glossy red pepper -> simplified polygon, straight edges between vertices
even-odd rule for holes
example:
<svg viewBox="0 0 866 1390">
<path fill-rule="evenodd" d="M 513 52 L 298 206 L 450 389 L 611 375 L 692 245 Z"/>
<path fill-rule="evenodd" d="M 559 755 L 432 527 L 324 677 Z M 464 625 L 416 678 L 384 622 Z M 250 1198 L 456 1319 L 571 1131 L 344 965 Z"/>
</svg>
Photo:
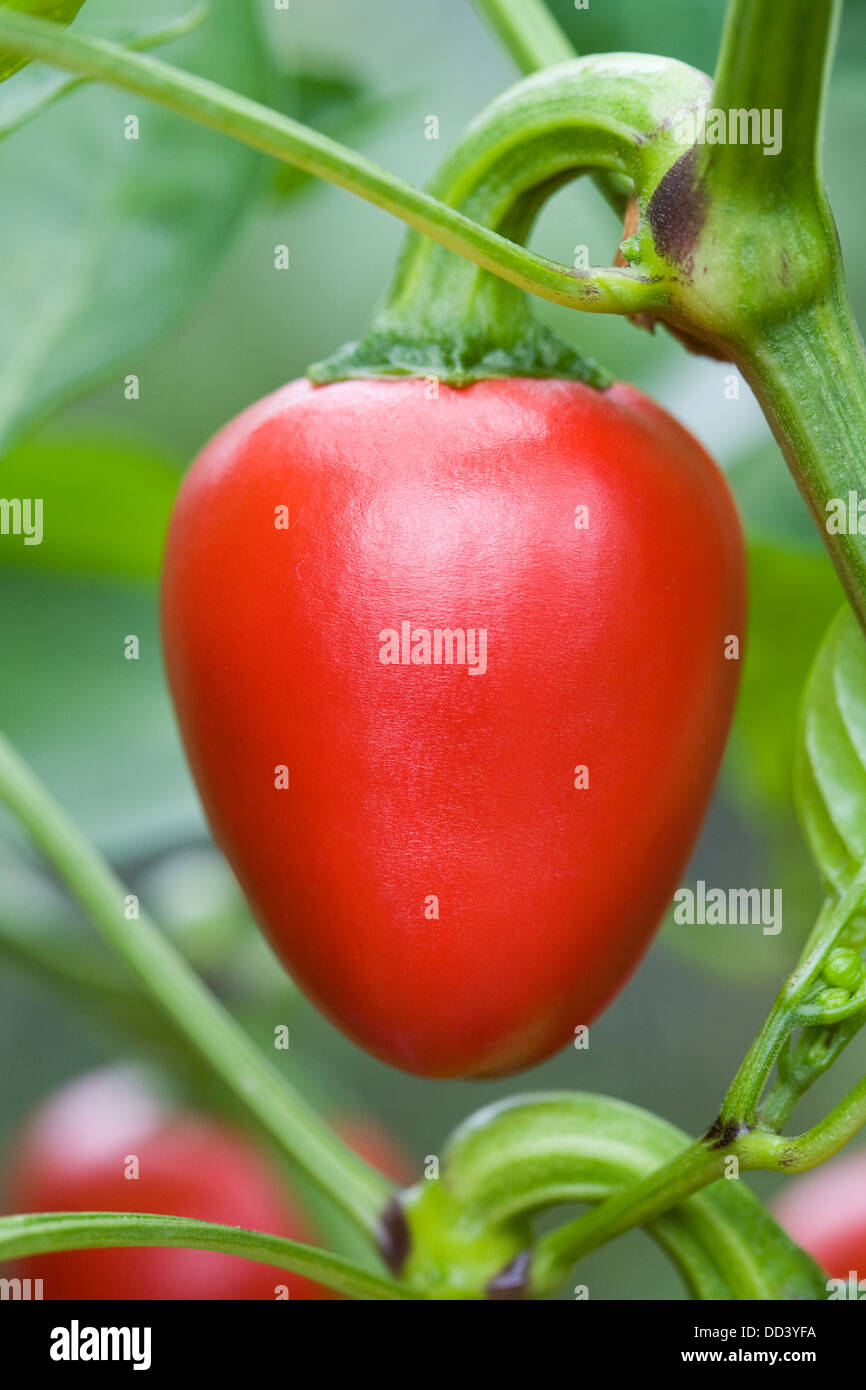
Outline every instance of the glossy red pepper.
<svg viewBox="0 0 866 1390">
<path fill-rule="evenodd" d="M 243 413 L 205 449 L 183 484 L 170 529 L 163 590 L 164 653 L 184 741 L 211 826 L 278 953 L 302 988 L 354 1041 L 395 1066 L 436 1077 L 506 1074 L 542 1060 L 598 1015 L 640 960 L 683 871 L 712 788 L 734 703 L 744 618 L 744 565 L 740 526 L 726 483 L 702 447 L 661 409 L 628 385 L 599 390 L 575 381 L 511 378 L 454 388 L 413 379 L 291 384 Z"/>
</svg>

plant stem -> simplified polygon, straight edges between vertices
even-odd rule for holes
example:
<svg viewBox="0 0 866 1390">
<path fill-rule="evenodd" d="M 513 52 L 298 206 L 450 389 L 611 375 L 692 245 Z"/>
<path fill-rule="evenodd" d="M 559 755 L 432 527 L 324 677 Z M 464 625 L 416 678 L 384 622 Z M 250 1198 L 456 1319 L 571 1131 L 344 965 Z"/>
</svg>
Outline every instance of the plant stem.
<svg viewBox="0 0 866 1390">
<path fill-rule="evenodd" d="M 560 1287 L 574 1264 L 587 1253 L 635 1226 L 649 1224 L 671 1208 L 721 1176 L 724 1170 L 724 1152 L 710 1149 L 704 1141 L 698 1141 L 672 1160 L 643 1179 L 617 1192 L 584 1215 L 543 1237 L 537 1242 L 532 1260 L 530 1289 L 533 1297 L 544 1297 Z"/>
<path fill-rule="evenodd" d="M 143 915 L 131 922 L 124 915 L 125 888 L 111 870 L 70 821 L 6 741 L 0 735 L 0 797 L 62 879 L 109 944 L 133 971 L 153 1000 L 195 1051 L 224 1081 L 290 1157 L 369 1237 L 375 1237 L 391 1185 L 343 1144 L 305 1101 L 283 1080 L 219 1002 L 201 982 L 169 940 Z"/>
<path fill-rule="evenodd" d="M 866 1123 L 866 1077 L 864 1077 L 830 1113 L 811 1129 L 796 1137 L 781 1136 L 759 1129 L 737 1141 L 737 1154 L 745 1167 L 753 1169 L 772 1169 L 788 1173 L 802 1172 L 819 1165 L 843 1148 Z"/>
<path fill-rule="evenodd" d="M 446 204 L 517 243 L 525 242 L 540 207 L 553 189 L 591 169 L 620 170 L 651 184 L 659 181 L 680 153 L 665 123 L 670 110 L 699 105 L 709 91 L 706 78 L 681 64 L 660 58 L 614 55 L 586 58 L 548 70 L 504 93 L 473 121 L 435 176 L 430 190 Z M 433 376 L 454 385 L 500 376 L 578 379 L 601 389 L 610 381 L 533 317 L 525 293 L 413 230 L 406 238 L 390 289 L 366 336 L 307 372 L 317 383 L 350 377 Z M 646 308 L 655 302 L 655 287 L 647 280 L 640 290 Z"/>
<path fill-rule="evenodd" d="M 757 190 L 781 200 L 790 198 L 794 184 L 811 184 L 815 193 L 823 197 L 820 187 L 820 145 L 825 93 L 841 4 L 837 0 L 741 0 L 729 0 L 713 93 L 713 106 L 727 112 L 733 109 L 782 111 L 784 124 L 782 149 L 778 155 L 767 158 L 759 144 L 720 144 L 712 147 L 712 165 L 720 181 L 729 179 L 747 199 Z"/>
<path fill-rule="evenodd" d="M 353 1299 L 397 1301 L 424 1297 L 389 1279 L 371 1272 L 346 1257 L 271 1234 L 185 1218 L 161 1215 L 99 1212 L 7 1216 L 0 1219 L 0 1260 L 20 1259 L 65 1250 L 79 1250 L 121 1246 L 201 1249 L 261 1262 L 319 1281 Z"/>
<path fill-rule="evenodd" d="M 849 491 L 866 498 L 866 363 L 862 342 L 840 281 L 835 279 L 830 295 L 809 304 L 795 317 L 769 327 L 741 355 L 742 370 L 759 399 L 830 554 L 852 606 L 862 626 L 866 627 L 866 538 L 857 528 L 832 534 L 827 530 L 828 506 L 835 498 L 844 502 L 847 513 Z"/>
<path fill-rule="evenodd" d="M 495 31 L 521 71 L 525 74 L 576 57 L 576 51 L 550 11 L 544 0 L 474 0 L 475 7 L 482 13 Z"/>
<path fill-rule="evenodd" d="M 707 1138 L 701 1139 L 648 1177 L 614 1194 L 584 1215 L 541 1238 L 536 1245 L 531 1268 L 531 1290 L 534 1297 L 544 1297 L 560 1287 L 574 1264 L 587 1253 L 635 1226 L 651 1223 L 689 1196 L 723 1176 L 726 1160 L 734 1156 L 743 1169 L 797 1173 L 815 1167 L 840 1150 L 866 1123 L 866 1077 L 818 1125 L 794 1139 L 759 1129 L 740 1133 L 714 1148 Z"/>
<path fill-rule="evenodd" d="M 796 1024 L 784 996 L 780 995 L 775 1002 L 766 1020 L 731 1084 L 723 1102 L 717 1124 L 722 1133 L 728 1126 L 735 1131 L 742 1125 L 752 1126 L 756 1120 L 758 1105 L 781 1048 Z"/>
<path fill-rule="evenodd" d="M 572 59 L 577 56 L 577 51 L 552 15 L 545 0 L 472 0 L 476 8 L 483 14 L 510 54 L 520 71 L 527 75 L 544 68 Z M 631 190 L 631 180 L 620 174 L 608 171 L 595 171 L 593 180 L 615 213 L 623 219 Z"/>
<path fill-rule="evenodd" d="M 487 229 L 335 141 L 248 98 L 147 55 L 136 54 L 108 41 L 85 38 L 50 22 L 0 8 L 0 46 L 144 96 L 169 109 L 357 194 L 461 255 L 523 289 L 554 302 L 603 313 L 638 313 L 647 303 L 644 276 L 617 267 L 575 271 L 540 257 Z"/>
</svg>

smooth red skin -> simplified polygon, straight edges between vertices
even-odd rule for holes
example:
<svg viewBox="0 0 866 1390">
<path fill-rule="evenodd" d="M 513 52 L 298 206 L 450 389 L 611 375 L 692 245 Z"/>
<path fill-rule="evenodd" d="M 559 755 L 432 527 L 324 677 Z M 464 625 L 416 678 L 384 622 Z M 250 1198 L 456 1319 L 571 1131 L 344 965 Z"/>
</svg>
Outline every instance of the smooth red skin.
<svg viewBox="0 0 866 1390">
<path fill-rule="evenodd" d="M 834 1278 L 847 1279 L 851 1271 L 857 1272 L 859 1279 L 866 1280 L 866 1150 L 831 1160 L 813 1172 L 788 1179 L 782 1193 L 774 1203 L 774 1213 L 781 1226 Z"/>
<path fill-rule="evenodd" d="M 740 662 L 724 659 L 724 638 L 744 630 L 744 567 L 740 523 L 723 477 L 695 440 L 636 389 L 618 384 L 603 394 L 575 382 L 510 379 L 429 394 L 420 380 L 290 384 L 239 416 L 207 446 L 184 481 L 170 528 L 164 574 L 163 625 L 168 672 L 186 749 L 212 829 L 277 951 L 304 991 L 354 1041 L 395 1066 L 435 1077 L 501 1075 L 539 1062 L 597 1016 L 639 962 L 683 871 L 710 794 L 731 716 Z M 379 633 L 405 619 L 417 626 L 488 629 L 488 671 L 472 677 L 464 666 L 382 666 Z M 578 763 L 590 768 L 590 791 L 573 788 Z M 590 529 L 575 530 L 575 506 L 590 506 Z M 275 529 L 275 507 L 290 507 L 291 530 Z M 423 916 L 428 894 L 439 896 L 439 921 Z M 290 768 L 290 790 L 275 789 L 274 769 Z"/>
<path fill-rule="evenodd" d="M 99 1071 L 76 1082 L 50 1099 L 34 1116 L 14 1151 L 5 1205 L 6 1212 L 73 1211 L 138 1211 L 192 1217 L 269 1232 L 316 1244 L 316 1238 L 267 1163 L 245 1138 L 204 1117 L 152 1113 L 129 1078 Z M 333 1292 L 297 1274 L 237 1257 L 207 1251 L 152 1247 L 60 1252 L 17 1261 L 14 1274 L 42 1280 L 45 1300 L 275 1300 L 278 1286 L 287 1286 L 291 1300 L 328 1300 Z M 140 1176 L 135 1181 L 123 1178 L 124 1160 L 130 1153 L 139 1156 Z"/>
</svg>

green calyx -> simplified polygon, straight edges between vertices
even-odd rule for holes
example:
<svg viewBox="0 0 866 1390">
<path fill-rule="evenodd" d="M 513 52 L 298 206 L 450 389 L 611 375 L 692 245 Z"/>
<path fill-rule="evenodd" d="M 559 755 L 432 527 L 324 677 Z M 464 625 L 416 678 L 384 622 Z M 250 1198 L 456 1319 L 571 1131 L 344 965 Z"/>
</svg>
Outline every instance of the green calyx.
<svg viewBox="0 0 866 1390">
<path fill-rule="evenodd" d="M 503 238 L 503 254 L 524 244 L 543 202 L 562 184 L 588 171 L 624 175 L 638 186 L 654 186 L 681 153 L 671 129 L 670 111 L 694 107 L 707 98 L 708 78 L 675 60 L 620 53 L 566 62 L 526 79 L 494 102 L 471 124 L 429 191 L 477 225 L 487 226 Z M 433 377 L 459 387 L 487 377 L 523 376 L 571 378 L 603 389 L 611 378 L 534 318 L 523 289 L 413 230 L 407 238 L 391 288 L 366 337 L 310 368 L 308 375 L 317 384 L 354 377 Z M 574 269 L 573 276 L 587 309 L 597 312 L 623 312 L 646 307 L 650 283 L 640 272 L 621 266 L 602 269 Z"/>
<path fill-rule="evenodd" d="M 580 355 L 539 322 L 524 308 L 507 322 L 508 333 L 495 336 L 473 332 L 469 324 L 463 332 L 434 336 L 414 336 L 404 330 L 373 326 L 366 338 L 343 346 L 330 357 L 310 367 L 307 374 L 317 385 L 354 378 L 433 378 L 452 386 L 466 386 L 483 379 L 509 377 L 559 378 L 576 380 L 603 390 L 613 379 L 597 363 Z"/>
</svg>

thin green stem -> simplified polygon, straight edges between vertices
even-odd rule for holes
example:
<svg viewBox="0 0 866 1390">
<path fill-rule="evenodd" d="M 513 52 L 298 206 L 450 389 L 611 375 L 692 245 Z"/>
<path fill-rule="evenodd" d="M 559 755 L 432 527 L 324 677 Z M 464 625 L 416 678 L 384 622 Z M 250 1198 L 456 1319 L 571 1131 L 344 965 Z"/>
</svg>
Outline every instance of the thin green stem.
<svg viewBox="0 0 866 1390">
<path fill-rule="evenodd" d="M 384 1179 L 349 1150 L 296 1092 L 282 1078 L 199 979 L 168 939 L 143 915 L 130 922 L 124 914 L 125 888 L 5 740 L 0 736 L 0 798 L 54 868 L 109 944 L 132 970 L 149 995 L 193 1049 L 232 1090 L 276 1141 L 323 1191 L 370 1237 L 375 1237 L 390 1187 Z"/>
<path fill-rule="evenodd" d="M 495 31 L 521 71 L 526 74 L 576 57 L 576 51 L 543 0 L 473 0 L 474 5 L 484 16 Z"/>
<path fill-rule="evenodd" d="M 796 1137 L 780 1136 L 760 1129 L 737 1140 L 736 1151 L 744 1167 L 752 1169 L 771 1169 L 787 1173 L 798 1173 L 816 1167 L 841 1150 L 866 1124 L 866 1077 L 864 1077 L 829 1114 L 811 1129 Z"/>
<path fill-rule="evenodd" d="M 718 1125 L 722 1132 L 729 1126 L 735 1129 L 741 1125 L 754 1125 L 759 1103 L 781 1049 L 796 1024 L 785 998 L 781 995 L 775 1003 L 730 1086 L 722 1105 Z"/>
<path fill-rule="evenodd" d="M 257 1261 L 321 1282 L 349 1297 L 360 1300 L 397 1301 L 423 1297 L 392 1280 L 369 1271 L 345 1257 L 275 1235 L 184 1218 L 161 1215 L 102 1212 L 78 1212 L 0 1217 L 0 1260 L 20 1259 L 66 1250 L 80 1250 L 121 1246 L 201 1249 Z"/>
<path fill-rule="evenodd" d="M 660 58 L 611 55 L 585 58 L 544 71 L 510 89 L 478 115 L 438 171 L 430 190 L 449 206 L 514 242 L 524 243 L 539 210 L 552 190 L 592 169 L 619 170 L 650 186 L 661 179 L 680 153 L 666 122 L 672 110 L 696 106 L 707 96 L 708 80 L 683 64 Z M 309 370 L 313 381 L 328 381 L 353 376 L 435 375 L 457 386 L 492 376 L 568 377 L 603 388 L 609 380 L 533 318 L 526 296 L 512 285 L 414 231 L 407 236 L 389 292 L 366 337 Z M 645 308 L 665 302 L 662 278 L 644 280 L 640 292 Z"/>
<path fill-rule="evenodd" d="M 766 1020 L 749 1050 L 727 1093 L 720 1112 L 718 1128 L 752 1128 L 757 1121 L 760 1102 L 775 1064 L 779 1060 L 780 1080 L 761 1112 L 761 1123 L 775 1129 L 787 1118 L 800 1095 L 822 1074 L 860 1026 L 854 1021 L 833 1026 L 833 1032 L 845 1032 L 844 1040 L 833 1037 L 812 1065 L 803 1065 L 802 1046 L 793 1054 L 783 1054 L 784 1045 L 798 1027 L 809 1018 L 808 996 L 813 991 L 827 956 L 840 937 L 851 917 L 860 907 L 866 887 L 865 870 L 858 874 L 840 900 L 828 899 L 823 905 L 797 965 L 779 993 Z"/>
<path fill-rule="evenodd" d="M 543 1237 L 536 1245 L 531 1268 L 531 1290 L 535 1297 L 544 1297 L 559 1288 L 574 1264 L 589 1252 L 635 1226 L 651 1224 L 683 1200 L 723 1176 L 726 1161 L 734 1156 L 743 1169 L 797 1173 L 815 1167 L 837 1152 L 866 1124 L 866 1077 L 820 1123 L 800 1136 L 790 1138 L 761 1129 L 737 1133 L 724 1143 L 702 1139 L 644 1179 L 612 1195 L 589 1212 Z"/>
<path fill-rule="evenodd" d="M 83 37 L 44 20 L 0 9 L 0 46 L 138 94 L 184 116 L 355 193 L 392 214 L 452 250 L 515 285 L 551 301 L 599 313 L 633 313 L 647 306 L 647 287 L 641 274 L 615 267 L 581 271 L 571 270 L 537 255 L 478 224 L 344 146 L 267 107 L 208 80 L 182 71 L 150 56 L 133 53 L 114 43 Z"/>
</svg>

